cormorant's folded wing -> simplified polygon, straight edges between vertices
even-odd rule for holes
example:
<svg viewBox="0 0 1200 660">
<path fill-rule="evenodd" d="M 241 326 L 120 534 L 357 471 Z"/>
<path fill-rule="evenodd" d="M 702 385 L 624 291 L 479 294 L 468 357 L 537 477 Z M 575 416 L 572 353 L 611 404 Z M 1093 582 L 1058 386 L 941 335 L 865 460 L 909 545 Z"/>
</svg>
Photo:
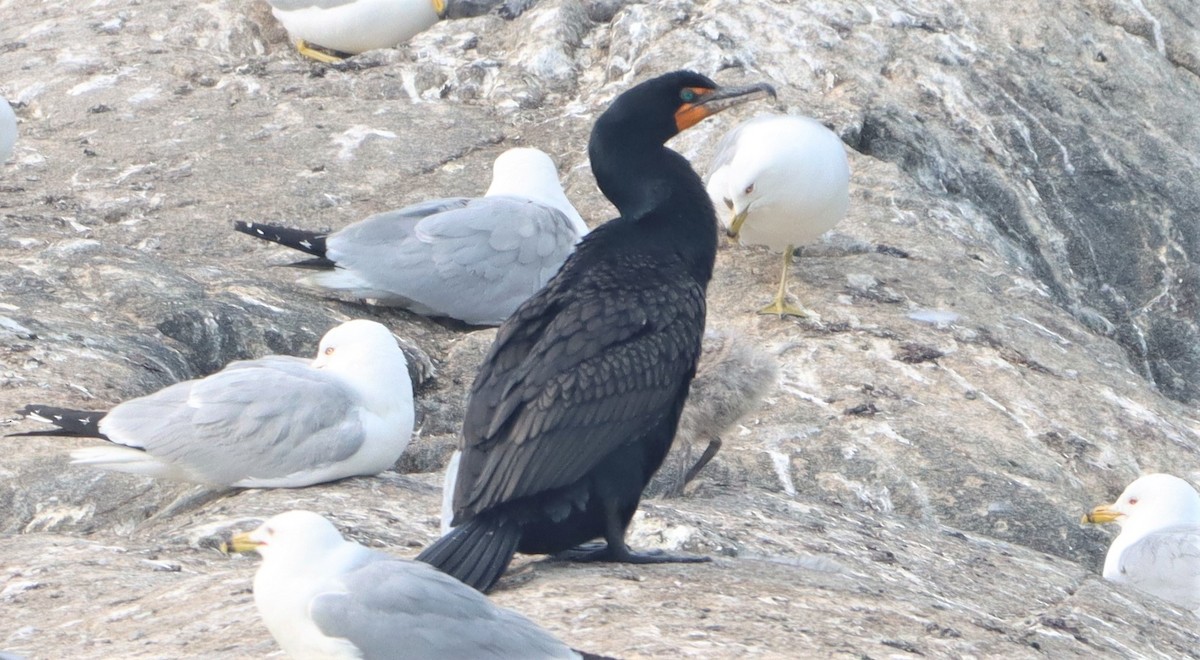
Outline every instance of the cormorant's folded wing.
<svg viewBox="0 0 1200 660">
<path fill-rule="evenodd" d="M 575 277 L 557 279 L 519 309 L 504 326 L 476 378 L 464 423 L 463 452 L 455 493 L 456 520 L 462 520 L 492 506 L 574 483 L 617 448 L 635 440 L 680 408 L 697 360 L 705 310 L 704 289 L 687 275 L 681 264 L 648 263 L 642 255 L 632 255 L 621 264 L 598 264 L 578 270 Z"/>
</svg>

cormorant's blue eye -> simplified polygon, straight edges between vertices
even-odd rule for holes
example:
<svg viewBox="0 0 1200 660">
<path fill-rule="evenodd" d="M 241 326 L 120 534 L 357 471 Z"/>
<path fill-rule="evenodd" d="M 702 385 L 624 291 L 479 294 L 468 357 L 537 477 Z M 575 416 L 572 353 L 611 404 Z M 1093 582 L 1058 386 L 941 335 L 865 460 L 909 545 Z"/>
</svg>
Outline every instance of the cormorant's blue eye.
<svg viewBox="0 0 1200 660">
<path fill-rule="evenodd" d="M 697 96 L 696 92 L 689 88 L 684 88 L 680 94 L 680 98 L 685 102 L 691 102 L 695 100 Z"/>
</svg>

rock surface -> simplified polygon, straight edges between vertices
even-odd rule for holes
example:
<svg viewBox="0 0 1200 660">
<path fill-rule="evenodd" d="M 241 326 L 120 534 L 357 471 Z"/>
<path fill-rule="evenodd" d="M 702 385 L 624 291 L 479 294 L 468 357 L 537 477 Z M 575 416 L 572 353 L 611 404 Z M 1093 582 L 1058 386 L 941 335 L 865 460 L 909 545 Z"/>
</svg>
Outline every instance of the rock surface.
<svg viewBox="0 0 1200 660">
<path fill-rule="evenodd" d="M 1105 583 L 1097 575 L 1111 534 L 1078 526 L 1078 515 L 1148 470 L 1200 480 L 1200 422 L 1186 403 L 1200 396 L 1198 285 L 1200 34 L 1190 0 L 992 2 L 928 0 L 810 4 L 743 0 L 630 2 L 542 0 L 510 22 L 493 15 L 442 23 L 407 45 L 328 67 L 299 60 L 262 2 L 111 1 L 0 2 L 0 93 L 15 104 L 22 136 L 0 182 L 0 412 L 33 402 L 101 408 L 242 358 L 276 352 L 309 355 L 323 331 L 349 316 L 379 319 L 427 357 L 418 396 L 420 434 L 393 474 L 295 491 L 216 493 L 70 467 L 65 455 L 83 440 L 8 438 L 0 469 L 0 647 L 33 658 L 261 657 L 277 650 L 254 611 L 249 591 L 254 559 L 222 557 L 214 548 L 221 535 L 289 508 L 309 508 L 328 515 L 354 539 L 410 557 L 436 536 L 440 473 L 461 419 L 463 399 L 492 331 L 466 332 L 398 311 L 317 298 L 296 286 L 281 251 L 231 231 L 235 219 L 332 228 L 424 198 L 482 192 L 494 157 L 511 145 L 537 146 L 556 158 L 570 197 L 593 226 L 613 215 L 587 170 L 586 142 L 593 117 L 632 81 L 689 66 L 732 84 L 770 79 L 780 91 L 779 109 L 814 115 L 834 127 L 850 148 L 853 206 L 848 220 L 796 262 L 794 288 L 819 321 L 754 316 L 771 292 L 778 257 L 751 249 L 723 246 L 710 292 L 710 324 L 746 335 L 779 357 L 779 387 L 738 427 L 686 497 L 645 502 L 630 542 L 714 555 L 714 564 L 698 566 L 580 566 L 524 559 L 495 595 L 580 648 L 619 657 L 1002 657 L 1188 656 L 1200 649 L 1195 619 L 1147 596 Z M 689 130 L 672 144 L 702 167 L 721 132 L 756 110 L 745 108 Z M 35 425 L 0 413 L 0 431 L 31 430 Z"/>
</svg>

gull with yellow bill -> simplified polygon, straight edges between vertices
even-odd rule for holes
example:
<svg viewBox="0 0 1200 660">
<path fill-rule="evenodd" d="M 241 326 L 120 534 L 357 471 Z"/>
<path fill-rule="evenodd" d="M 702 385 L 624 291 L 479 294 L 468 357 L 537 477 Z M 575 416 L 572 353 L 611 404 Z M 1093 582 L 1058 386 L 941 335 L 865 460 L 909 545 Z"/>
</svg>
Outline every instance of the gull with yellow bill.
<svg viewBox="0 0 1200 660">
<path fill-rule="evenodd" d="M 264 559 L 253 581 L 254 601 L 266 627 L 290 658 L 397 659 L 401 658 L 582 659 L 603 657 L 576 651 L 530 620 L 509 609 L 498 607 L 477 591 L 423 563 L 397 558 L 344 539 L 332 522 L 314 512 L 295 510 L 272 517 L 253 531 L 235 535 L 225 549 L 235 552 L 256 551 Z"/>
<path fill-rule="evenodd" d="M 1130 585 L 1200 616 L 1200 494 L 1185 480 L 1166 474 L 1151 474 L 1140 477 L 1129 485 L 1113 504 L 1097 506 L 1082 519 L 1084 523 L 1098 524 L 1114 522 L 1121 526 L 1121 532 L 1112 543 L 1106 557 L 1102 576 L 1109 580 Z"/>
<path fill-rule="evenodd" d="M 710 166 L 706 189 L 729 236 L 745 245 L 762 245 L 784 254 L 778 291 L 773 303 L 759 311 L 763 314 L 810 316 L 810 311 L 786 303 L 788 271 L 795 247 L 814 241 L 844 218 L 849 206 L 849 167 L 844 147 L 836 134 L 812 118 L 792 115 L 760 115 L 737 126 L 722 138 Z"/>
</svg>

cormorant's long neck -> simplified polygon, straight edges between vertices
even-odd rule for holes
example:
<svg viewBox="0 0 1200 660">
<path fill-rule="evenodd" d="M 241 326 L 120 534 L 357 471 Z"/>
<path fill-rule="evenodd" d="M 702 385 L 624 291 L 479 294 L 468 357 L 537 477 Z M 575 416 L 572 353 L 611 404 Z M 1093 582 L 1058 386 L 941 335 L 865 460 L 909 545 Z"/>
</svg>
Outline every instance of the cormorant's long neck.
<svg viewBox="0 0 1200 660">
<path fill-rule="evenodd" d="M 589 155 L 594 175 L 601 190 L 621 213 L 620 222 L 635 222 L 648 241 L 658 241 L 660 245 L 678 253 L 695 279 L 704 287 L 711 278 L 717 245 L 717 228 L 715 212 L 701 179 L 684 157 L 656 141 L 631 139 L 627 134 L 615 139 L 594 135 L 589 145 Z"/>
</svg>

